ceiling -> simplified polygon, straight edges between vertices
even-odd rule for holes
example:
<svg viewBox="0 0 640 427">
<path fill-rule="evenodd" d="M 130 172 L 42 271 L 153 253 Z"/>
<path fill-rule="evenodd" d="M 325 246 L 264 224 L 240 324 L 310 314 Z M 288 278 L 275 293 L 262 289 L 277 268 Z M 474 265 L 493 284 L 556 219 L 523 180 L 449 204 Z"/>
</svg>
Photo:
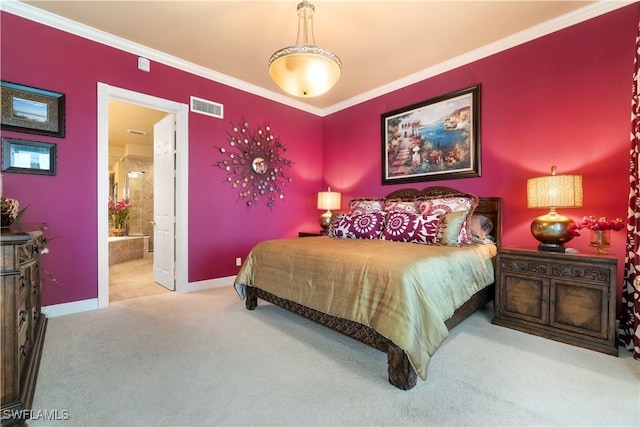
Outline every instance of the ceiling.
<svg viewBox="0 0 640 427">
<path fill-rule="evenodd" d="M 388 1 L 315 1 L 314 30 L 316 44 L 335 53 L 343 63 L 342 77 L 330 91 L 316 98 L 294 99 L 283 93 L 270 78 L 267 70 L 269 55 L 283 47 L 295 44 L 297 33 L 297 1 L 196 1 L 184 0 L 162 1 L 54 1 L 22 1 L 29 10 L 48 12 L 88 27 L 102 39 L 110 37 L 120 45 L 128 43 L 134 53 L 147 52 L 153 73 L 154 60 L 188 65 L 199 73 L 244 90 L 320 113 L 376 96 L 482 57 L 479 52 L 489 54 L 626 5 L 628 1 Z M 126 128 L 150 127 L 145 120 L 127 124 Z M 133 138 L 119 129 L 125 140 Z M 3 1 L 6 10 L 9 2 Z"/>
<path fill-rule="evenodd" d="M 343 76 L 329 92 L 318 97 L 299 100 L 318 108 L 327 108 L 491 44 L 538 25 L 596 3 L 591 1 L 345 1 L 311 0 L 315 7 L 314 28 L 316 44 L 335 53 L 343 63 Z M 268 60 L 275 51 L 295 43 L 297 34 L 297 0 L 277 1 L 199 1 L 184 0 L 162 1 L 88 1 L 22 0 L 27 4 L 202 67 L 277 94 L 285 95 L 269 77 Z"/>
</svg>

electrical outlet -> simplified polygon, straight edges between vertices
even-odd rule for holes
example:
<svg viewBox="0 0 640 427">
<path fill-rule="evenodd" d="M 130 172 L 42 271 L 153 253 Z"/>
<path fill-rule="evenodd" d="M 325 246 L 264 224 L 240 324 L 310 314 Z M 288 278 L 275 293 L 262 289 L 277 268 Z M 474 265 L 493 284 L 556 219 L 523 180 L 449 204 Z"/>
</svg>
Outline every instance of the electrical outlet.
<svg viewBox="0 0 640 427">
<path fill-rule="evenodd" d="M 239 257 L 237 257 L 235 263 L 236 261 L 236 266 L 241 266 L 242 262 L 241 258 Z"/>
</svg>

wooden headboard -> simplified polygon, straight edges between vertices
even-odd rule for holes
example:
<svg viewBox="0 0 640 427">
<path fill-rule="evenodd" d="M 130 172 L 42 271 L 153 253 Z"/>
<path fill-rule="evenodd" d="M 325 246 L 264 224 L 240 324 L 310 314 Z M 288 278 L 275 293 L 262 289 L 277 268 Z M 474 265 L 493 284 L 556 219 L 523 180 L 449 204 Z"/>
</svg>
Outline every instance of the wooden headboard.
<svg viewBox="0 0 640 427">
<path fill-rule="evenodd" d="M 501 246 L 502 228 L 502 199 L 497 197 L 479 197 L 479 203 L 474 212 L 475 213 L 484 215 L 492 221 L 493 225 L 493 229 L 490 233 L 499 248 Z M 438 186 L 433 186 L 420 190 L 412 188 L 399 189 L 392 192 L 385 197 L 389 199 L 414 199 L 421 196 L 436 196 L 459 193 L 467 193 L 462 191 L 448 187 Z"/>
</svg>

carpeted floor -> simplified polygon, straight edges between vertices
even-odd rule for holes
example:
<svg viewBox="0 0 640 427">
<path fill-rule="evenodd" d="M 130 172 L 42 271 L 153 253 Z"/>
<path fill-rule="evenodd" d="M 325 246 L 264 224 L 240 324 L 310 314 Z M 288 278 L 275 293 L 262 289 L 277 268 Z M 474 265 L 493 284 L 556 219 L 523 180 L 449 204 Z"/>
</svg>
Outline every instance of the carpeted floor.
<svg viewBox="0 0 640 427">
<path fill-rule="evenodd" d="M 107 309 L 54 318 L 50 318 L 33 406 L 36 419 L 29 422 L 29 426 L 174 426 L 317 425 L 372 426 L 376 425 L 531 426 L 638 426 L 640 422 L 640 364 L 624 350 L 618 358 L 540 338 L 490 324 L 491 304 L 456 327 L 431 360 L 428 379 L 409 391 L 401 391 L 388 384 L 385 354 L 261 301 L 257 311 L 247 311 L 231 286 L 189 294 L 168 293 L 112 303 Z M 57 420 L 47 420 L 46 412 L 59 415 Z"/>
</svg>

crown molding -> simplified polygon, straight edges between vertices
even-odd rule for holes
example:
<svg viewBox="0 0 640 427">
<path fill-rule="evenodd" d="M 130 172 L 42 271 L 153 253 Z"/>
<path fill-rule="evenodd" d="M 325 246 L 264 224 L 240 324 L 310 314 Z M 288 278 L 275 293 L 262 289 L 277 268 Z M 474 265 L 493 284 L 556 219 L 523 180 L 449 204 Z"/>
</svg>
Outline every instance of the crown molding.
<svg viewBox="0 0 640 427">
<path fill-rule="evenodd" d="M 271 100 L 320 116 L 322 112 L 321 109 L 249 83 L 162 52 L 103 31 L 51 13 L 16 0 L 1 0 L 0 5 L 0 10 L 80 37 L 166 65 L 189 73 L 210 80 Z"/>
<path fill-rule="evenodd" d="M 387 84 L 366 92 L 324 109 L 323 116 L 328 115 L 405 87 L 468 64 L 558 31 L 632 4 L 638 0 L 603 0 L 573 12 L 555 18 L 525 30 L 433 66 Z"/>
<path fill-rule="evenodd" d="M 0 10 L 118 49 L 217 82 L 318 116 L 323 117 L 424 80 L 558 31 L 637 2 L 629 0 L 602 0 L 577 10 L 550 20 L 505 38 L 402 78 L 323 109 L 260 87 L 148 47 L 45 11 L 16 0 L 1 0 Z"/>
</svg>

